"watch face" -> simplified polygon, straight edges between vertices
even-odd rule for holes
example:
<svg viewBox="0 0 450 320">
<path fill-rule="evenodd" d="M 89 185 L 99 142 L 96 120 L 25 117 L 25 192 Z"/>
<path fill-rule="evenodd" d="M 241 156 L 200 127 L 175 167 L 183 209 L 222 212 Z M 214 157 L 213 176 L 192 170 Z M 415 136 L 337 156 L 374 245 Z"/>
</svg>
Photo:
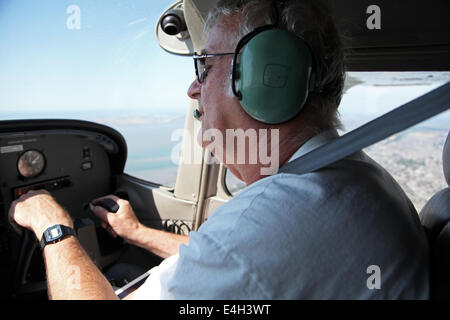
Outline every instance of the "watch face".
<svg viewBox="0 0 450 320">
<path fill-rule="evenodd" d="M 49 242 L 56 240 L 62 235 L 62 231 L 59 225 L 56 225 L 46 230 L 45 235 L 46 241 Z"/>
</svg>

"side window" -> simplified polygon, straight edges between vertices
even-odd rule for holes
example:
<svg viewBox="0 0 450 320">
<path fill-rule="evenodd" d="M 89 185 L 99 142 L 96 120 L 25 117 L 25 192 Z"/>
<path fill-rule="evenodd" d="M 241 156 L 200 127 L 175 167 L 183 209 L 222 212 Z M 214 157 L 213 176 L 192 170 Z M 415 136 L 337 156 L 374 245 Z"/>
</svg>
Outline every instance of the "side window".
<svg viewBox="0 0 450 320">
<path fill-rule="evenodd" d="M 422 209 L 427 200 L 435 193 L 447 186 L 443 175 L 442 158 L 442 152 L 444 143 L 450 128 L 450 112 L 447 111 L 388 138 L 374 145 L 368 147 L 364 151 L 387 170 L 400 185 L 411 200 L 418 212 Z M 345 130 L 340 131 L 341 135 L 385 113 L 434 89 L 450 80 L 450 72 L 349 72 L 347 76 L 345 92 L 339 110 Z"/>
<path fill-rule="evenodd" d="M 173 156 L 180 147 L 182 136 L 173 133 L 179 132 L 183 132 L 185 117 L 184 113 L 185 108 L 180 108 L 179 114 L 169 115 L 163 117 L 151 116 L 142 119 L 134 124 L 132 123 L 133 119 L 127 119 L 123 125 L 119 123 L 111 125 L 125 137 L 128 147 L 128 156 L 124 172 L 128 174 L 147 181 L 171 187 L 175 185 L 177 175 L 178 163 Z"/>
<path fill-rule="evenodd" d="M 401 186 L 412 202 L 418 212 L 422 209 L 425 204 L 433 194 L 443 189 L 447 186 L 443 173 L 442 160 L 442 152 L 448 130 L 436 130 L 436 127 L 418 126 L 395 135 L 370 147 L 366 148 L 365 152 L 373 159 L 389 171 L 389 172 Z"/>
<path fill-rule="evenodd" d="M 367 148 L 364 151 L 387 170 L 394 177 L 404 190 L 415 206 L 417 211 L 421 210 L 426 201 L 436 192 L 446 187 L 442 169 L 442 151 L 444 143 L 450 128 L 450 111 L 441 114 Z M 339 109 L 340 117 L 344 128 L 338 132 L 342 135 L 413 99 L 430 91 L 450 80 L 450 72 L 348 72 L 346 79 L 344 94 Z M 246 186 L 227 170 L 225 183 L 230 193 L 234 194 Z"/>
</svg>

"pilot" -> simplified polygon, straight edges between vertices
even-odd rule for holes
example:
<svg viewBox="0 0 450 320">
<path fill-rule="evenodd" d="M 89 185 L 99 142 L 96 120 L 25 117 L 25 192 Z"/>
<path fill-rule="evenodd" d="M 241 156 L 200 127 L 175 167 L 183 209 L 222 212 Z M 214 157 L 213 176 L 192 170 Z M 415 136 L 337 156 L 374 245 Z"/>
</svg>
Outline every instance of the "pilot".
<svg viewBox="0 0 450 320">
<path fill-rule="evenodd" d="M 412 203 L 388 172 L 361 151 L 317 171 L 305 174 L 295 174 L 295 168 L 284 171 L 285 165 L 314 149 L 337 138 L 337 129 L 341 126 L 337 111 L 342 95 L 345 74 L 343 44 L 330 9 L 319 0 L 304 0 L 279 2 L 254 0 L 224 0 L 208 16 L 205 28 L 206 40 L 204 51 L 194 57 L 197 77 L 188 90 L 189 97 L 198 101 L 196 116 L 201 122 L 200 142 L 222 160 L 232 173 L 246 183 L 247 187 L 217 209 L 201 227 L 187 237 L 156 230 L 143 226 L 137 219 L 129 202 L 110 195 L 120 207 L 115 215 L 96 205 L 100 199 L 95 200 L 92 209 L 113 235 L 117 234 L 130 243 L 147 249 L 165 258 L 133 296 L 138 299 L 429 299 L 429 254 L 427 241 Z M 69 236 L 59 242 L 46 245 L 43 250 L 47 271 L 49 296 L 58 299 L 118 299 L 110 284 L 89 258 L 75 236 Z M 9 217 L 18 225 L 32 230 L 39 240 L 47 228 L 57 224 L 74 227 L 69 214 L 45 191 L 31 191 L 12 204 Z M 280 172 L 268 174 L 262 170 L 267 164 L 260 160 L 251 163 L 248 156 L 240 162 L 229 156 L 230 151 L 238 152 L 238 145 L 224 139 L 223 146 L 209 138 L 211 132 L 220 133 L 224 136 L 231 130 L 266 132 L 267 149 L 277 156 Z M 74 267 L 81 276 L 78 286 L 67 280 L 73 277 Z"/>
</svg>

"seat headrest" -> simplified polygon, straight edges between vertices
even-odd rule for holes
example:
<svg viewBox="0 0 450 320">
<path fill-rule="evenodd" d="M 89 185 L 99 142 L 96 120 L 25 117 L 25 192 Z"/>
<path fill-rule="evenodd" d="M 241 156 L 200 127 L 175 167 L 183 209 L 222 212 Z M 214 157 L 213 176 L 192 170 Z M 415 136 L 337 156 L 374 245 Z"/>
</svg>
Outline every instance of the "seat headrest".
<svg viewBox="0 0 450 320">
<path fill-rule="evenodd" d="M 450 188 L 445 188 L 434 195 L 425 205 L 422 209 L 419 215 L 422 225 L 427 228 L 428 235 L 430 240 L 434 241 L 442 230 L 443 227 L 449 222 L 450 218 Z"/>
<path fill-rule="evenodd" d="M 443 167 L 444 175 L 448 185 L 450 186 L 450 130 L 444 145 L 443 154 Z"/>
<path fill-rule="evenodd" d="M 443 228 L 448 222 L 450 219 L 450 188 L 445 188 L 434 195 L 425 205 L 422 209 L 419 215 L 423 226 L 427 228 L 431 240 L 434 241 Z M 443 168 L 445 179 L 450 186 L 450 133 L 449 131 L 443 150 Z"/>
</svg>

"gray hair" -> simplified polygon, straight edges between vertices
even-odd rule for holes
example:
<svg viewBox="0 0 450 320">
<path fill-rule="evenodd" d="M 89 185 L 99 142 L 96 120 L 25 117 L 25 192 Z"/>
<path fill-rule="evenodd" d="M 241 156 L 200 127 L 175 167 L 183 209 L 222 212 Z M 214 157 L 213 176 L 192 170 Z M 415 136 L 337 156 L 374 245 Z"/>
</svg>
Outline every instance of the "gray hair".
<svg viewBox="0 0 450 320">
<path fill-rule="evenodd" d="M 304 38 L 308 43 L 313 53 L 315 61 L 316 87 L 314 91 L 310 93 L 308 100 L 301 114 L 307 112 L 312 121 L 311 128 L 317 133 L 329 129 L 342 127 L 337 110 L 341 100 L 344 86 L 345 76 L 343 41 L 334 18 L 327 4 L 319 0 L 293 0 L 285 2 L 283 8 L 278 11 L 279 17 L 278 26 Z M 243 36 L 260 26 L 274 23 L 274 9 L 273 0 L 220 0 L 216 6 L 209 14 L 205 23 L 204 32 L 206 36 L 211 29 L 222 17 L 240 13 L 243 17 L 242 25 L 237 33 L 229 38 L 230 48 L 234 48 Z"/>
</svg>

